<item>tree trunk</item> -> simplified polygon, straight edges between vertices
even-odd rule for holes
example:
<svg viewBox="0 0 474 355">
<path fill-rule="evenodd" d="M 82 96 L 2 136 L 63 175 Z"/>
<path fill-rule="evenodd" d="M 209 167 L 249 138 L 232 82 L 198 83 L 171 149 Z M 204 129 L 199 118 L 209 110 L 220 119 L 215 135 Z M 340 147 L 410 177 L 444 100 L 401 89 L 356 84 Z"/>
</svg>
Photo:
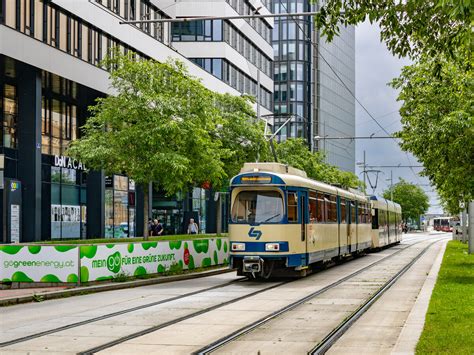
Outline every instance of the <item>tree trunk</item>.
<svg viewBox="0 0 474 355">
<path fill-rule="evenodd" d="M 143 236 L 145 240 L 148 240 L 149 235 L 148 226 L 148 222 L 149 218 L 152 218 L 151 214 L 151 210 L 152 206 L 151 207 L 150 201 L 152 197 L 152 183 L 150 182 L 147 187 L 146 185 L 144 188 L 144 232 L 144 236 Z"/>
</svg>

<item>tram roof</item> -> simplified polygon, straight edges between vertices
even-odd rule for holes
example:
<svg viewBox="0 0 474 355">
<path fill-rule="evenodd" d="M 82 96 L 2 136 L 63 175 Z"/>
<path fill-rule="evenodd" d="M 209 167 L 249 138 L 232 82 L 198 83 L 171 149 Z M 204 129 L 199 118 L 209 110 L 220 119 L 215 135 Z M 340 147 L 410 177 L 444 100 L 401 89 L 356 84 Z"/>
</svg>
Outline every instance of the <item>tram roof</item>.
<svg viewBox="0 0 474 355">
<path fill-rule="evenodd" d="M 391 212 L 396 212 L 401 213 L 401 206 L 398 204 L 390 200 L 375 196 L 370 196 L 370 200 L 371 200 L 374 207 L 377 208 L 382 209 L 380 208 L 386 209 Z"/>
<path fill-rule="evenodd" d="M 285 185 L 308 188 L 323 192 L 334 194 L 348 198 L 366 202 L 368 201 L 368 197 L 357 191 L 348 191 L 344 189 L 318 181 L 308 178 L 304 171 L 279 163 L 246 163 L 239 174 L 230 180 L 232 185 L 237 177 L 243 175 L 256 174 L 261 173 L 270 174 L 279 178 L 283 181 Z"/>
</svg>

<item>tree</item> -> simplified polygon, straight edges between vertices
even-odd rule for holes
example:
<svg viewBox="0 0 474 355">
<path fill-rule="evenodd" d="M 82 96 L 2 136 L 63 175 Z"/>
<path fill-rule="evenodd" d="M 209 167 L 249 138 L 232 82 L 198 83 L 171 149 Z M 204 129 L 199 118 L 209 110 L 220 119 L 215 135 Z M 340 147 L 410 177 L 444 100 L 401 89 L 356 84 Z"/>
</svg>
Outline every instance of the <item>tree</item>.
<svg viewBox="0 0 474 355">
<path fill-rule="evenodd" d="M 123 55 L 115 51 L 103 64 L 113 69 L 109 75 L 116 94 L 97 100 L 97 104 L 90 108 L 91 116 L 82 128 L 82 137 L 71 144 L 67 154 L 85 163 L 89 168 L 96 170 L 104 169 L 108 173 L 124 173 L 138 183 L 144 184 L 153 181 L 169 195 L 184 190 L 191 186 L 207 182 L 218 188 L 226 182 L 230 174 L 236 173 L 237 167 L 242 161 L 255 159 L 264 142 L 262 126 L 254 124 L 255 115 L 248 98 L 214 93 L 206 88 L 195 78 L 191 78 L 181 62 L 159 63 L 153 60 L 136 60 L 133 54 Z"/>
<path fill-rule="evenodd" d="M 277 144 L 275 148 L 279 161 L 305 171 L 310 178 L 330 184 L 337 184 L 345 188 L 357 188 L 362 187 L 362 182 L 358 179 L 356 175 L 350 172 L 346 172 L 324 162 L 324 155 L 319 152 L 311 152 L 303 139 L 299 138 L 300 139 L 289 139 Z"/>
<path fill-rule="evenodd" d="M 474 199 L 474 122 L 473 114 L 474 108 L 474 76 L 469 62 L 464 62 L 440 56 L 436 58 L 423 57 L 418 63 L 403 68 L 401 76 L 390 84 L 401 91 L 397 100 L 404 101 L 400 111 L 402 118 L 402 129 L 398 134 L 402 139 L 401 146 L 403 150 L 412 152 L 424 166 L 423 174 L 428 177 L 431 182 L 436 188 L 446 209 L 452 213 L 457 213 L 460 209 L 460 205 Z"/>
<path fill-rule="evenodd" d="M 473 18 L 471 0 L 380 0 L 325 0 L 319 8 L 320 12 L 315 18 L 316 25 L 330 41 L 338 32 L 340 25 L 356 25 L 368 19 L 372 23 L 378 23 L 381 29 L 381 38 L 393 54 L 415 58 L 423 54 L 430 56 L 435 56 L 441 53 L 451 56 L 457 49 L 462 47 L 469 51 L 472 36 L 471 29 Z"/>
<path fill-rule="evenodd" d="M 405 221 L 408 219 L 418 220 L 420 216 L 428 211 L 429 205 L 429 199 L 425 192 L 421 188 L 402 179 L 399 182 L 392 186 L 392 188 L 384 191 L 383 196 L 386 199 L 391 199 L 391 195 L 393 192 L 393 201 L 401 205 L 402 211 L 402 217 Z"/>
</svg>

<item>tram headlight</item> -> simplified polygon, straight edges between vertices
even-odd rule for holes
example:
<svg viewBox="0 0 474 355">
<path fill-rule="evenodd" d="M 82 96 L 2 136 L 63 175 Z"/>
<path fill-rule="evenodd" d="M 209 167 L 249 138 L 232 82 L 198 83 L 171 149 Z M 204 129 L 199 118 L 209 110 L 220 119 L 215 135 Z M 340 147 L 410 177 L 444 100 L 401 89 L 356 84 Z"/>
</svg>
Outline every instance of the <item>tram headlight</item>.
<svg viewBox="0 0 474 355">
<path fill-rule="evenodd" d="M 265 246 L 265 250 L 268 251 L 280 251 L 280 244 L 278 243 L 266 243 Z"/>
<path fill-rule="evenodd" d="M 232 243 L 232 245 L 231 250 L 234 251 L 245 251 L 245 243 Z"/>
</svg>

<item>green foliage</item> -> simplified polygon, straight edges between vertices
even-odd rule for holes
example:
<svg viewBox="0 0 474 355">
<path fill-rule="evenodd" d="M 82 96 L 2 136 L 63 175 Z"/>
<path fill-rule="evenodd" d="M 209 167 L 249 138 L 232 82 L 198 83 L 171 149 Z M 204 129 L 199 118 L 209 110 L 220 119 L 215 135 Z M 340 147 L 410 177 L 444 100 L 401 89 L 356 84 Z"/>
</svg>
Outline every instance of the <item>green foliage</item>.
<svg viewBox="0 0 474 355">
<path fill-rule="evenodd" d="M 402 130 L 398 135 L 403 139 L 401 146 L 403 150 L 412 152 L 424 166 L 423 174 L 428 177 L 431 182 L 436 188 L 447 210 L 452 213 L 457 213 L 460 208 L 460 203 L 466 203 L 474 198 L 474 120 L 473 116 L 474 106 L 474 77 L 470 63 L 448 59 L 441 57 L 435 58 L 424 57 L 419 63 L 403 68 L 401 76 L 390 84 L 400 91 L 398 99 L 404 103 L 400 111 L 402 118 Z"/>
<path fill-rule="evenodd" d="M 109 75 L 116 95 L 98 99 L 96 105 L 90 108 L 91 116 L 82 128 L 82 137 L 71 144 L 67 154 L 85 163 L 89 168 L 96 170 L 104 169 L 108 173 L 124 173 L 139 183 L 155 182 L 170 195 L 207 181 L 217 189 L 226 184 L 229 177 L 238 172 L 244 161 L 254 160 L 264 145 L 263 126 L 255 123 L 255 115 L 248 98 L 215 93 L 209 90 L 196 78 L 190 77 L 183 64 L 177 61 L 164 63 L 159 63 L 153 60 L 135 60 L 133 54 L 125 55 L 115 52 L 103 63 L 108 67 L 114 68 Z"/>
<path fill-rule="evenodd" d="M 474 347 L 474 339 L 472 327 L 472 321 L 474 317 L 474 256 L 467 253 L 467 245 L 457 241 L 449 241 L 443 259 L 443 260 L 431 298 L 422 334 L 416 348 L 416 354 L 472 354 Z"/>
<path fill-rule="evenodd" d="M 418 220 L 420 216 L 428 211 L 429 205 L 429 198 L 425 192 L 421 188 L 402 179 L 391 187 L 393 188 L 384 191 L 383 196 L 385 199 L 392 200 L 391 196 L 391 192 L 393 192 L 393 201 L 401 205 L 402 211 L 402 217 L 405 221 L 409 218 L 414 220 Z"/>
<path fill-rule="evenodd" d="M 324 155 L 318 152 L 312 152 L 309 150 L 305 140 L 299 138 L 297 139 L 289 139 L 276 144 L 275 148 L 279 161 L 283 163 L 302 170 L 306 172 L 309 178 L 331 184 L 337 184 L 344 188 L 357 188 L 362 187 L 362 182 L 358 179 L 356 175 L 350 172 L 346 172 L 324 162 Z"/>
<path fill-rule="evenodd" d="M 423 54 L 433 56 L 443 53 L 450 55 L 458 48 L 463 47 L 468 49 L 472 40 L 471 28 L 473 19 L 471 0 L 431 0 L 427 1 L 413 0 L 402 1 L 398 0 L 326 0 L 320 7 L 320 12 L 315 18 L 316 26 L 321 29 L 323 34 L 330 40 L 338 33 L 340 25 L 355 25 L 368 20 L 372 23 L 378 23 L 381 29 L 381 39 L 392 53 L 401 56 L 417 57 Z"/>
</svg>

